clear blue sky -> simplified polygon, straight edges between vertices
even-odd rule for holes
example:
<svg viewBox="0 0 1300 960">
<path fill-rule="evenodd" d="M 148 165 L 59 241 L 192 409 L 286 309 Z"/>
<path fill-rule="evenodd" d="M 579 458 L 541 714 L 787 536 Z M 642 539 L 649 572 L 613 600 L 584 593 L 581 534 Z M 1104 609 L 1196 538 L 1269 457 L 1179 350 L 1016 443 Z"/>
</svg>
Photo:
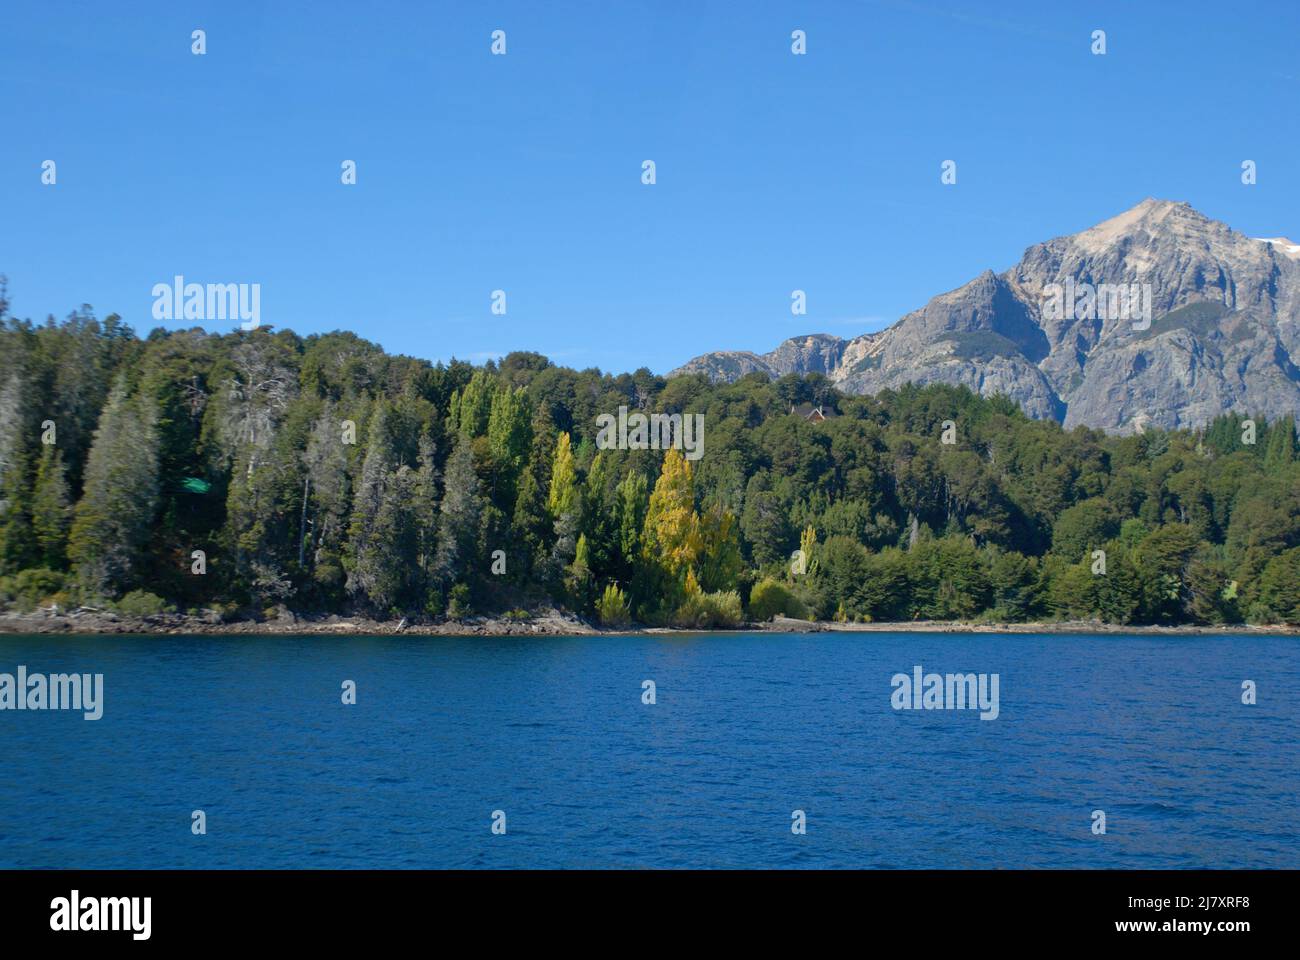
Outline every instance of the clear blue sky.
<svg viewBox="0 0 1300 960">
<path fill-rule="evenodd" d="M 664 372 L 707 349 L 770 349 L 786 336 L 817 331 L 849 336 L 879 328 L 987 268 L 1006 269 L 1032 243 L 1087 227 L 1151 196 L 1185 201 L 1253 236 L 1300 236 L 1300 3 L 1276 2 L 792 2 L 130 3 L 5 0 L 0 25 L 0 272 L 8 274 L 13 313 L 39 321 L 89 302 L 100 316 L 116 311 L 143 334 L 153 327 L 151 287 L 179 273 L 191 281 L 261 283 L 263 321 L 307 333 L 343 328 L 415 357 L 481 359 L 515 349 L 536 349 L 570 366 Z M 793 288 L 808 291 L 808 316 L 789 314 Z M 492 30 L 507 31 L 507 56 L 489 55 Z M 339 184 L 342 160 L 358 162 L 358 185 Z M 1241 160 L 1258 162 L 1258 185 L 1240 184 Z M 490 314 L 490 292 L 507 290 L 508 315 Z M 190 54 L 192 29 L 207 30 L 207 56 Z M 790 54 L 791 30 L 807 31 L 808 55 Z M 957 161 L 958 185 L 940 185 L 940 163 Z M 41 186 L 40 163 L 57 161 L 58 185 Z M 1090 54 L 1092 30 L 1106 30 L 1108 54 Z M 642 160 L 656 160 L 658 184 L 640 184 Z"/>
</svg>

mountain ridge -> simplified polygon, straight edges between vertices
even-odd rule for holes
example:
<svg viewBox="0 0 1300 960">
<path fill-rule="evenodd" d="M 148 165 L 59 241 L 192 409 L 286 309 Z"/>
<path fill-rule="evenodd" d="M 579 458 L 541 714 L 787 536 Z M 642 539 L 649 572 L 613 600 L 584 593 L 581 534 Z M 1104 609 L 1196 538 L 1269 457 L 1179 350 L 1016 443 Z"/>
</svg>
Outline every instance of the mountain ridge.
<svg viewBox="0 0 1300 960">
<path fill-rule="evenodd" d="M 804 334 L 787 339 L 770 352 L 720 351 L 697 356 L 669 375 L 700 373 L 715 381 L 732 381 L 754 371 L 771 375 L 822 373 L 846 393 L 873 393 L 910 382 L 964 384 L 982 395 L 1006 394 L 1033 417 L 1127 434 L 1150 427 L 1198 427 L 1226 412 L 1280 416 L 1300 411 L 1300 322 L 1300 246 L 1284 237 L 1252 238 L 1200 213 L 1185 202 L 1150 198 L 1085 230 L 1029 246 L 1016 264 L 999 274 L 989 268 L 959 287 L 936 296 L 883 330 L 846 339 L 829 334 Z M 1102 293 L 1092 307 L 1070 297 L 1065 311 L 1052 311 L 1053 292 L 1077 290 Z M 1116 309 L 1115 296 L 1134 292 L 1146 315 Z"/>
</svg>

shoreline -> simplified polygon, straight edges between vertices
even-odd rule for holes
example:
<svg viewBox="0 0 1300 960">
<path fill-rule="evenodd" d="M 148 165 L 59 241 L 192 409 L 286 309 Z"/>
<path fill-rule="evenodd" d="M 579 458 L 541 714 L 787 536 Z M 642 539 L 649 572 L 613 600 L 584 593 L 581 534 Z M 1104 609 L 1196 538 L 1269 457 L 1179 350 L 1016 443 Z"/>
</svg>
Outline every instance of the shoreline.
<svg viewBox="0 0 1300 960">
<path fill-rule="evenodd" d="M 725 629 L 698 629 L 631 625 L 621 628 L 601 628 L 569 613 L 549 609 L 527 619 L 477 617 L 418 624 L 354 616 L 298 617 L 287 612 L 277 619 L 226 621 L 183 614 L 164 614 L 142 617 L 127 617 L 105 612 L 64 612 L 0 613 L 0 635 L 40 634 L 74 636 L 148 635 L 160 636 L 195 635 L 369 636 L 494 637 L 630 636 L 762 633 L 952 633 L 1132 635 L 1219 635 L 1300 636 L 1300 626 L 1202 625 L 1119 625 L 1093 621 L 1058 621 L 1011 623 L 988 623 L 969 621 L 934 621 L 847 623 L 782 618 Z"/>
</svg>

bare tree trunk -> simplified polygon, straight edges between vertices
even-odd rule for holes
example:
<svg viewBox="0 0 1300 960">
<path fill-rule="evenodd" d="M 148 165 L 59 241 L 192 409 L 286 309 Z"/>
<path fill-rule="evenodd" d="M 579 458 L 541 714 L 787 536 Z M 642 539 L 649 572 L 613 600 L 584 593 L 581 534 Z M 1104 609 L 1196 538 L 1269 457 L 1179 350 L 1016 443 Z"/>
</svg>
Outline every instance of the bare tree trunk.
<svg viewBox="0 0 1300 960">
<path fill-rule="evenodd" d="M 304 477 L 304 489 L 300 525 L 299 549 L 298 554 L 298 564 L 300 569 L 304 566 L 305 537 L 305 525 L 306 521 L 310 476 L 309 474 Z"/>
</svg>

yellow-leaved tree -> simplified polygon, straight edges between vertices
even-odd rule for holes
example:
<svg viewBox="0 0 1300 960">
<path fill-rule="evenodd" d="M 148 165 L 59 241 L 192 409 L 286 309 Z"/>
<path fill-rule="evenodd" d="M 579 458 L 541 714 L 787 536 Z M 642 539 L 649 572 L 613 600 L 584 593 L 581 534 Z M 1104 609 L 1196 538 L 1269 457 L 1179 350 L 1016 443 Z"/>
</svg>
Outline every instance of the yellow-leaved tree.
<svg viewBox="0 0 1300 960">
<path fill-rule="evenodd" d="M 684 583 L 686 572 L 697 564 L 701 546 L 699 519 L 694 509 L 693 483 L 691 465 L 679 450 L 669 449 L 664 458 L 660 474 L 650 498 L 644 526 L 642 550 L 643 560 L 658 564 L 675 580 Z"/>
<path fill-rule="evenodd" d="M 699 519 L 695 511 L 691 465 L 679 450 L 669 449 L 664 458 L 660 474 L 649 500 L 643 528 L 641 556 L 644 571 L 647 575 L 650 598 L 666 612 L 672 612 L 683 598 L 688 572 L 691 576 L 700 556 L 701 542 Z"/>
<path fill-rule="evenodd" d="M 558 520 L 567 514 L 576 514 L 579 507 L 579 495 L 576 470 L 569 433 L 561 432 L 558 438 L 552 463 L 551 481 L 548 498 L 548 507 L 553 519 Z"/>
<path fill-rule="evenodd" d="M 814 550 L 817 542 L 816 537 L 816 530 L 809 524 L 802 532 L 800 538 L 800 549 L 802 556 L 801 572 L 810 576 L 815 573 L 818 565 Z"/>
</svg>

